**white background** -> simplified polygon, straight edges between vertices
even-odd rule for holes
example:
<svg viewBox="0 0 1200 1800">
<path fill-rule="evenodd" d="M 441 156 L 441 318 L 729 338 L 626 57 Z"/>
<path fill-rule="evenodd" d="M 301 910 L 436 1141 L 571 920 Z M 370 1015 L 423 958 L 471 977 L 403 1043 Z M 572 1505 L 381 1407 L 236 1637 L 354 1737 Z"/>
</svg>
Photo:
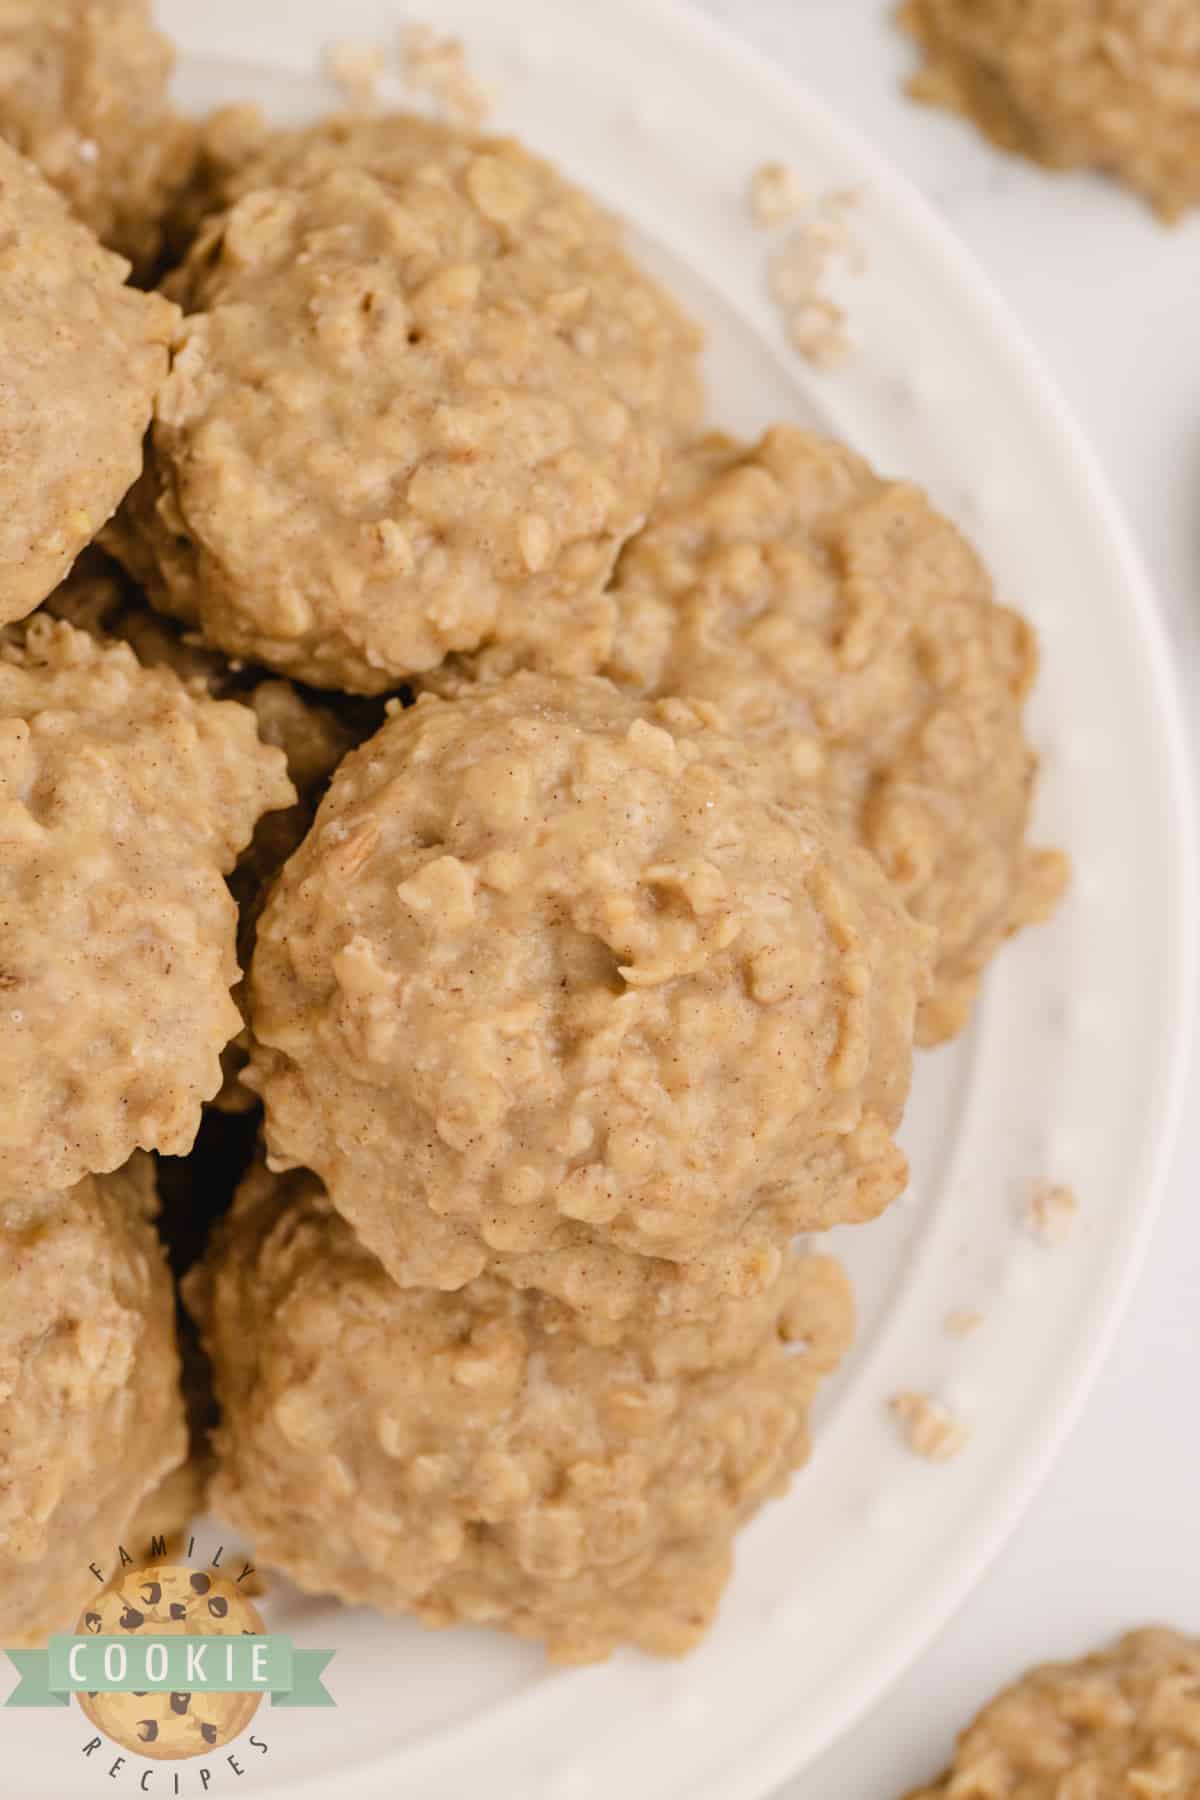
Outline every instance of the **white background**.
<svg viewBox="0 0 1200 1800">
<path fill-rule="evenodd" d="M 1050 364 L 1106 467 L 1156 580 L 1194 722 L 1200 697 L 1200 219 L 1167 233 L 1123 193 L 1096 179 L 1050 177 L 986 148 L 963 125 L 905 101 L 898 83 L 913 59 L 880 0 L 700 0 L 705 10 L 745 35 L 849 118 L 925 192 L 974 252 Z M 1193 1071 L 1189 1115 L 1169 1193 L 1128 1318 L 1084 1415 L 1047 1484 L 1007 1550 L 951 1626 L 874 1712 L 780 1795 L 780 1800 L 892 1800 L 939 1769 L 958 1729 L 991 1693 L 1031 1662 L 1080 1652 L 1131 1625 L 1163 1619 L 1200 1633 L 1200 1071 Z"/>
</svg>

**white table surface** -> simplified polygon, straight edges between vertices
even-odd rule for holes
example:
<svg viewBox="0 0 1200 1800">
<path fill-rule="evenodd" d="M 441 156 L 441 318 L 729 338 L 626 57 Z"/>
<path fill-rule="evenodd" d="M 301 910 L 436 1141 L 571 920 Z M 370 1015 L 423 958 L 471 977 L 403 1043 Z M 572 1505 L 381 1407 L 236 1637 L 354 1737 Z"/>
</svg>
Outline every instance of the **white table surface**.
<svg viewBox="0 0 1200 1800">
<path fill-rule="evenodd" d="M 1121 191 L 1092 178 L 1049 177 L 987 148 L 963 125 L 905 101 L 898 86 L 911 52 L 890 26 L 884 0 L 698 0 L 704 9 L 753 41 L 832 104 L 890 157 L 932 200 L 975 254 L 1047 359 L 1102 459 L 1155 578 L 1194 722 L 1200 715 L 1200 221 L 1167 233 Z M 783 1791 L 778 1800 L 893 1800 L 941 1766 L 956 1731 L 991 1693 L 1031 1662 L 1080 1652 L 1131 1625 L 1164 1619 L 1200 1633 L 1200 1066 L 1169 1192 L 1129 1314 L 1079 1426 L 1010 1545 L 954 1621 L 869 1717 Z"/>
</svg>

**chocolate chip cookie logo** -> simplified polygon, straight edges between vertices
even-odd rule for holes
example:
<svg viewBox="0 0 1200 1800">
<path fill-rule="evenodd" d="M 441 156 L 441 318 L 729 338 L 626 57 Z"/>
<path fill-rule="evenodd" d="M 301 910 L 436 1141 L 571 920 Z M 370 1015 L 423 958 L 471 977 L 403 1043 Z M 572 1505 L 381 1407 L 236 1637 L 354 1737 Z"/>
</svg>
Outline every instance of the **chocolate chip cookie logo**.
<svg viewBox="0 0 1200 1800">
<path fill-rule="evenodd" d="M 142 1569 L 109 1588 L 83 1613 L 76 1628 L 79 1635 L 123 1640 L 192 1637 L 266 1637 L 263 1622 L 254 1604 L 227 1579 L 198 1570 L 171 1566 Z M 194 1687 L 171 1690 L 76 1692 L 77 1704 L 94 1725 L 117 1744 L 151 1759 L 183 1759 L 205 1754 L 232 1742 L 248 1728 L 261 1703 L 264 1689 L 242 1693 L 198 1690 Z M 160 1663 L 165 1676 L 170 1654 L 151 1659 L 147 1643 L 144 1658 L 147 1675 Z M 211 1659 L 215 1671 L 222 1659 L 215 1647 Z M 113 1655 L 107 1662 L 115 1671 L 123 1659 Z"/>
<path fill-rule="evenodd" d="M 334 1652 L 298 1649 L 287 1636 L 267 1633 L 256 1606 L 239 1584 L 215 1571 L 159 1562 L 127 1567 L 82 1612 L 74 1634 L 54 1634 L 45 1649 L 5 1651 L 21 1678 L 4 1705 L 23 1707 L 69 1706 L 72 1695 L 97 1735 L 82 1746 L 89 1763 L 107 1739 L 120 1750 L 153 1763 L 217 1756 L 249 1730 L 265 1697 L 275 1706 L 334 1706 L 320 1678 Z M 198 1765 L 199 1790 L 207 1793 L 215 1771 L 208 1765 Z M 252 1733 L 247 1740 L 253 1751 L 266 1755 L 268 1743 Z M 119 1755 L 105 1773 L 117 1780 L 127 1759 Z M 157 1792 L 148 1769 L 137 1784 L 142 1792 Z M 236 1777 L 246 1772 L 232 1752 L 224 1757 Z M 169 1793 L 183 1794 L 182 1775 L 173 1775 Z"/>
</svg>

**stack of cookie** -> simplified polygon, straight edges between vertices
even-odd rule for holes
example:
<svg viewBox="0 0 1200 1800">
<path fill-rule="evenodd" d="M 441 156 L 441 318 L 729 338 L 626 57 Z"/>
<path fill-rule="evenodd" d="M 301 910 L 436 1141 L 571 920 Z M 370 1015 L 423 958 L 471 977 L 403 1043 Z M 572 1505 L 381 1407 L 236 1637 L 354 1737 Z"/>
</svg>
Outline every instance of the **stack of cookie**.
<svg viewBox="0 0 1200 1800">
<path fill-rule="evenodd" d="M 897 1142 L 916 1042 L 937 1043 L 964 1024 L 984 965 L 1008 932 L 1048 910 L 1064 871 L 1024 841 L 1034 768 L 1020 719 L 1035 660 L 1028 627 L 997 604 L 974 553 L 914 488 L 882 480 L 851 451 L 782 425 L 752 448 L 703 434 L 698 333 L 627 255 L 618 224 L 521 145 L 387 114 L 274 134 L 244 117 L 190 130 L 190 175 L 155 222 L 158 243 L 190 246 L 155 298 L 175 336 L 139 406 L 153 417 L 142 475 L 74 521 L 59 575 L 96 532 L 124 574 L 92 553 L 3 652 L 24 683 L 12 707 L 14 827 L 43 858 L 63 792 L 89 793 L 52 841 L 65 918 L 36 909 L 28 880 L 0 923 L 0 976 L 17 946 L 42 1027 L 29 1038 L 0 1010 L 0 1065 L 24 1045 L 20 1126 L 0 1133 L 0 1169 L 54 1188 L 118 1167 L 135 1148 L 188 1153 L 204 1101 L 262 1110 L 262 1141 L 205 1259 L 184 1282 L 216 1379 L 214 1508 L 302 1587 L 444 1623 L 493 1622 L 581 1661 L 625 1643 L 678 1654 L 712 1621 L 738 1527 L 807 1456 L 810 1403 L 852 1336 L 850 1291 L 836 1263 L 796 1239 L 878 1216 L 907 1180 Z M 110 774 L 108 690 L 154 698 L 154 729 Z M 62 929 L 78 942 L 78 980 L 36 983 L 38 936 Z M 43 793 L 26 767 L 30 732 L 55 744 Z M 182 1450 L 179 1431 L 145 1480 L 130 1483 L 125 1517 Z M 138 905 L 95 886 L 110 865 Z"/>
</svg>

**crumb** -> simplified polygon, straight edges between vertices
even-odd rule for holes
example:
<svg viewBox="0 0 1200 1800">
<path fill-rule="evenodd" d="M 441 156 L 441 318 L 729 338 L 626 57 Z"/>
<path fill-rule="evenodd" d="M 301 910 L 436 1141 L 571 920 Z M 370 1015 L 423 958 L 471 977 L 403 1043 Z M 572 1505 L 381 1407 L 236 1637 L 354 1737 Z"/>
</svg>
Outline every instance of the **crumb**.
<svg viewBox="0 0 1200 1800">
<path fill-rule="evenodd" d="M 378 104 L 379 86 L 387 67 L 388 57 L 385 47 L 378 43 L 341 41 L 329 46 L 325 59 L 327 72 L 353 110 L 371 110 Z"/>
<path fill-rule="evenodd" d="M 401 60 L 405 78 L 409 86 L 429 96 L 449 123 L 466 128 L 477 128 L 485 121 L 492 109 L 493 97 L 470 69 L 462 41 L 455 37 L 442 35 L 430 25 L 412 25 L 405 30 L 402 42 Z"/>
<path fill-rule="evenodd" d="M 819 298 L 810 300 L 795 308 L 788 318 L 789 337 L 794 347 L 814 366 L 821 369 L 832 368 L 849 357 L 855 349 L 855 342 L 847 327 L 844 310 L 831 300 Z"/>
<path fill-rule="evenodd" d="M 1065 1244 L 1072 1234 L 1079 1211 L 1079 1201 L 1073 1189 L 1065 1185 L 1041 1181 L 1035 1188 L 1025 1213 L 1025 1221 L 1028 1231 L 1046 1248 L 1057 1248 Z"/>
<path fill-rule="evenodd" d="M 750 210 L 756 223 L 765 226 L 777 224 L 794 217 L 806 203 L 807 196 L 796 170 L 789 165 L 776 161 L 768 161 L 760 165 L 753 173 L 750 184 L 749 199 Z"/>
<path fill-rule="evenodd" d="M 977 1308 L 951 1310 L 945 1320 L 945 1329 L 951 1335 L 958 1338 L 965 1338 L 977 1332 L 986 1323 L 986 1316 L 983 1311 Z"/>
<path fill-rule="evenodd" d="M 968 1429 L 941 1404 L 920 1393 L 906 1391 L 895 1394 L 890 1402 L 890 1409 L 902 1430 L 908 1447 L 917 1455 L 934 1462 L 946 1462 L 956 1457 L 965 1449 L 969 1436 Z"/>
<path fill-rule="evenodd" d="M 859 199 L 856 189 L 831 190 L 821 197 L 809 215 L 775 252 L 769 267 L 769 289 L 783 317 L 789 339 L 795 349 L 816 367 L 826 369 L 846 359 L 857 347 L 844 309 L 830 294 L 828 284 L 836 266 L 855 276 L 865 271 L 866 258 L 861 245 L 849 227 L 847 216 Z"/>
</svg>

